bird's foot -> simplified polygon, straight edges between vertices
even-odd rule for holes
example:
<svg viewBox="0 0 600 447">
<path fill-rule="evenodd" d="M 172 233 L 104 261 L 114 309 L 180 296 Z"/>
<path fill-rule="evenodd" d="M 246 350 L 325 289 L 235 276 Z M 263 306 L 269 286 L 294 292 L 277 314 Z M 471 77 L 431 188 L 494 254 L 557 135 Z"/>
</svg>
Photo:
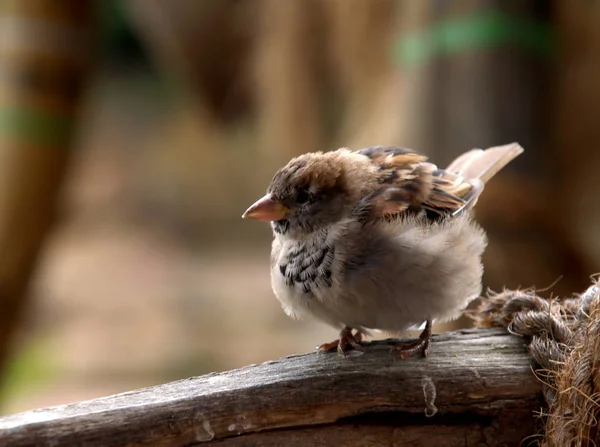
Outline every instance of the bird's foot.
<svg viewBox="0 0 600 447">
<path fill-rule="evenodd" d="M 421 353 L 426 358 L 429 352 L 431 333 L 431 321 L 427 320 L 423 331 L 417 340 L 406 343 L 397 343 L 392 349 L 399 358 L 403 360 L 416 354 Z"/>
<path fill-rule="evenodd" d="M 362 345 L 360 344 L 362 340 L 362 334 L 357 331 L 354 335 L 352 332 L 352 328 L 346 327 L 340 333 L 340 338 L 329 343 L 325 343 L 321 345 L 317 349 L 317 351 L 320 352 L 330 351 L 336 349 L 338 354 L 343 357 L 347 356 L 345 350 L 347 346 L 362 352 L 364 349 Z"/>
</svg>

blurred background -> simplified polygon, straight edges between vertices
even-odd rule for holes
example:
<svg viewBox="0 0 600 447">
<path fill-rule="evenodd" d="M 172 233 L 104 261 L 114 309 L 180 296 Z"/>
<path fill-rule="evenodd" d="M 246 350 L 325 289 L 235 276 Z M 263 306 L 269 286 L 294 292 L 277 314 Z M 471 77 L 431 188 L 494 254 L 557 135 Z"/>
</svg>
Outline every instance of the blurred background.
<svg viewBox="0 0 600 447">
<path fill-rule="evenodd" d="M 294 155 L 309 151 L 386 144 L 417 148 L 442 166 L 464 150 L 519 141 L 527 151 L 490 183 L 478 205 L 477 216 L 492 240 L 485 256 L 487 287 L 552 286 L 545 294 L 567 295 L 584 290 L 600 262 L 600 172 L 600 1 L 463 0 L 0 0 L 0 414 L 71 402 L 308 351 L 336 336 L 336 331 L 317 323 L 294 321 L 285 316 L 270 289 L 268 268 L 271 233 L 267 225 L 239 219 L 246 207 L 263 194 L 274 171 Z"/>
</svg>

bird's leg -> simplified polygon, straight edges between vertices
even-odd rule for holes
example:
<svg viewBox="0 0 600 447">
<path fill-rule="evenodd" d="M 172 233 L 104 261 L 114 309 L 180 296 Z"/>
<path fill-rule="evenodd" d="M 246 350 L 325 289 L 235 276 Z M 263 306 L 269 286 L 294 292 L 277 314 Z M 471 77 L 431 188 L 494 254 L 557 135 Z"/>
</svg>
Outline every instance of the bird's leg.
<svg viewBox="0 0 600 447">
<path fill-rule="evenodd" d="M 329 343 L 325 343 L 319 346 L 317 350 L 320 351 L 329 351 L 335 349 L 337 349 L 338 354 L 341 356 L 345 356 L 345 349 L 348 345 L 357 350 L 363 351 L 364 350 L 360 343 L 362 339 L 362 334 L 357 331 L 354 335 L 352 332 L 352 328 L 346 326 L 340 333 L 339 339 L 333 341 Z"/>
<path fill-rule="evenodd" d="M 405 359 L 416 354 L 420 352 L 425 357 L 428 355 L 430 343 L 432 325 L 431 320 L 426 320 L 426 324 L 424 329 L 417 340 L 407 343 L 399 343 L 395 345 L 393 349 L 401 359 Z"/>
</svg>

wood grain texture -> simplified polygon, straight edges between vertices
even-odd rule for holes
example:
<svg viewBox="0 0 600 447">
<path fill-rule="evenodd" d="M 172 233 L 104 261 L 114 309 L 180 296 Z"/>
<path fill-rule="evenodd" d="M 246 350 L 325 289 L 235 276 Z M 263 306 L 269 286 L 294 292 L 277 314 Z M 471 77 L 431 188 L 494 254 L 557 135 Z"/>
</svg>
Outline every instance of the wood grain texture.
<svg viewBox="0 0 600 447">
<path fill-rule="evenodd" d="M 430 357 L 394 361 L 386 341 L 370 343 L 363 355 L 341 358 L 334 354 L 308 354 L 289 357 L 222 373 L 216 373 L 84 402 L 33 411 L 0 418 L 0 445 L 8 447 L 39 446 L 197 446 L 207 444 L 231 446 L 309 446 L 313 445 L 382 446 L 516 445 L 534 431 L 535 413 L 541 406 L 540 384 L 532 373 L 531 364 L 522 340 L 497 329 L 471 329 L 434 336 Z"/>
</svg>

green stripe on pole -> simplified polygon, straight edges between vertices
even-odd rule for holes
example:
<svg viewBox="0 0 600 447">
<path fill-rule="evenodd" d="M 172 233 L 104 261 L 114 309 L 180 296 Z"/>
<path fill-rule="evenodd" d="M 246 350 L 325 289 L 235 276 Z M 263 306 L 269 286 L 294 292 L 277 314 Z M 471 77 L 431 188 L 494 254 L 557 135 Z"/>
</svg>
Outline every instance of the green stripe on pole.
<svg viewBox="0 0 600 447">
<path fill-rule="evenodd" d="M 68 143 L 72 134 L 73 126 L 73 121 L 71 116 L 61 115 L 39 110 L 34 110 L 26 108 L 6 108 L 0 108 L 0 139 L 22 142 L 32 143 L 49 146 L 64 145 Z"/>
<path fill-rule="evenodd" d="M 494 11 L 487 11 L 455 19 L 444 20 L 434 24 L 430 29 L 416 32 L 400 38 L 394 47 L 395 57 L 402 66 L 417 66 L 442 55 L 450 55 L 476 49 L 494 48 L 502 45 L 511 44 L 545 58 L 553 57 L 556 49 L 556 37 L 554 31 L 550 25 L 532 19 L 520 18 Z"/>
</svg>

